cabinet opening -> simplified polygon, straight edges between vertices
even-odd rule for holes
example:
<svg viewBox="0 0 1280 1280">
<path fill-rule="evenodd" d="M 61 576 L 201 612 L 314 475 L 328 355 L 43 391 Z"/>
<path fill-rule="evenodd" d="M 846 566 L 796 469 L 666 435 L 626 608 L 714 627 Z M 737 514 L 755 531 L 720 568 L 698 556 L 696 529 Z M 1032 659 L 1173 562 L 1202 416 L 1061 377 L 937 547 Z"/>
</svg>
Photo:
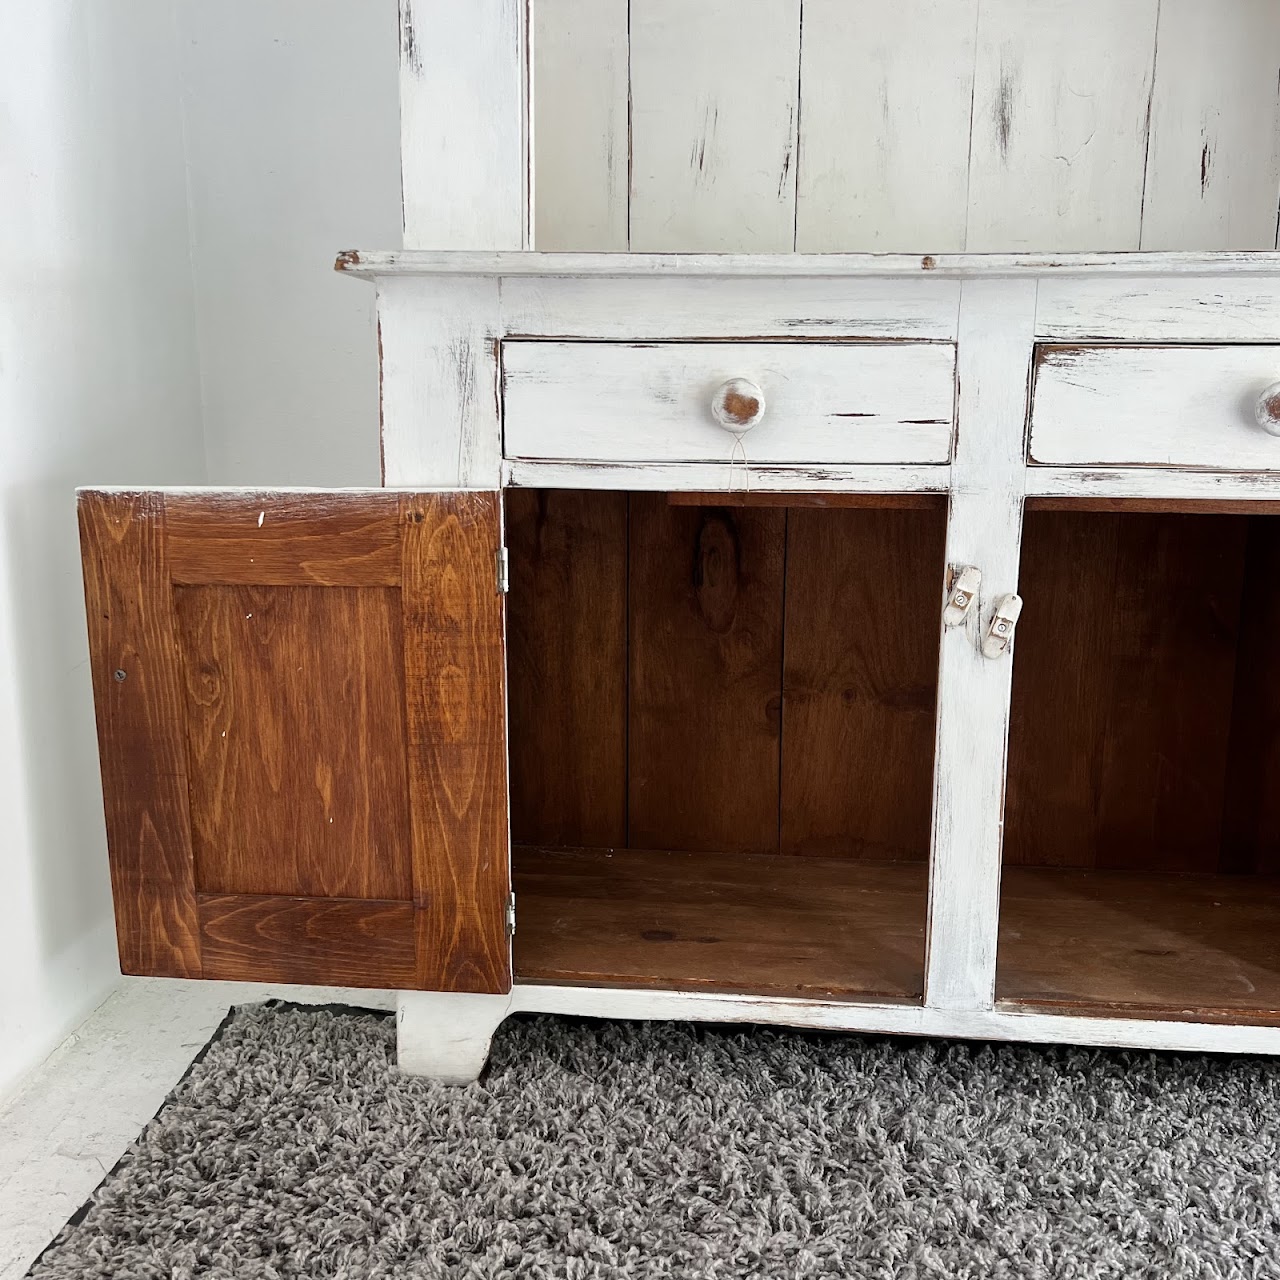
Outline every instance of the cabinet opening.
<svg viewBox="0 0 1280 1280">
<path fill-rule="evenodd" d="M 512 840 L 518 919 L 513 958 L 518 981 L 917 1001 L 922 997 L 940 608 L 944 573 L 945 501 L 906 497 L 900 505 L 831 506 L 807 497 L 766 505 L 706 494 L 696 503 L 652 493 L 514 490 L 507 492 L 509 732 Z"/>
<path fill-rule="evenodd" d="M 996 997 L 1048 1008 L 1261 1023 L 1280 1022 L 1280 667 L 1274 656 L 1280 628 L 1280 518 L 1243 509 L 1210 512 L 1076 509 L 1057 503 L 1025 514 L 1020 591 L 1025 599 L 1014 664 Z"/>
</svg>

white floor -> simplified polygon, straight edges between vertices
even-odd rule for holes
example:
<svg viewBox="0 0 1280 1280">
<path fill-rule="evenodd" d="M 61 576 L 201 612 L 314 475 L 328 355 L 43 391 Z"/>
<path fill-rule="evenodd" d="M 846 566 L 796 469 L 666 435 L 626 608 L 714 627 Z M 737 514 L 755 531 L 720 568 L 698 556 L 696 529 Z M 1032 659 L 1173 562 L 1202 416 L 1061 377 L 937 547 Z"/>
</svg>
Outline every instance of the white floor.
<svg viewBox="0 0 1280 1280">
<path fill-rule="evenodd" d="M 62 1225 L 86 1199 L 156 1111 L 232 1005 L 276 997 L 307 1003 L 337 1002 L 388 1009 L 396 1006 L 393 992 L 158 979 L 128 978 L 0 1109 L 0 1280 L 18 1280 Z"/>
</svg>

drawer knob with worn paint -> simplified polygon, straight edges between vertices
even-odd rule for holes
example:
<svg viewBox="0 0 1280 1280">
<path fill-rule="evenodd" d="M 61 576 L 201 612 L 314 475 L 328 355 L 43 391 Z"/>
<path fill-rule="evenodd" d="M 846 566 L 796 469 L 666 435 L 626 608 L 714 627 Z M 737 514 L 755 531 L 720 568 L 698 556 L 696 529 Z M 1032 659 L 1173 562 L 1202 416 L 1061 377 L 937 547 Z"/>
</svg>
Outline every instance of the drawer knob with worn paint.
<svg viewBox="0 0 1280 1280">
<path fill-rule="evenodd" d="M 711 409 L 713 417 L 722 428 L 735 434 L 740 434 L 749 430 L 763 418 L 766 406 L 763 392 L 754 382 L 744 378 L 732 378 L 719 387 L 712 399 Z"/>
<path fill-rule="evenodd" d="M 1280 435 L 1280 381 L 1269 385 L 1259 394 L 1255 407 L 1255 416 L 1258 424 L 1271 435 Z"/>
</svg>

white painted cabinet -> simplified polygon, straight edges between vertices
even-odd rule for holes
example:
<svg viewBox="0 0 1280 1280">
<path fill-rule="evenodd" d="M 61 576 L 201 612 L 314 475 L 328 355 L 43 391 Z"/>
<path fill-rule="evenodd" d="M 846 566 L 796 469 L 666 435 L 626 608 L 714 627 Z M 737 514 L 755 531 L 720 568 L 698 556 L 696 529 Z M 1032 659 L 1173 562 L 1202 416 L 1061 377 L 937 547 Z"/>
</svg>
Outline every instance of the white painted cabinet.
<svg viewBox="0 0 1280 1280">
<path fill-rule="evenodd" d="M 683 257 L 402 252 L 344 255 L 342 270 L 372 279 L 380 295 L 386 482 L 500 487 L 507 493 L 513 707 L 532 682 L 557 690 L 546 708 L 583 707 L 541 780 L 592 768 L 595 718 L 611 698 L 630 699 L 630 826 L 607 848 L 545 847 L 513 807 L 516 926 L 510 995 L 405 994 L 402 1059 L 413 1068 L 458 1078 L 478 1070 L 491 1029 L 511 1010 L 763 1021 L 888 1032 L 1280 1052 L 1280 813 L 1280 703 L 1265 657 L 1280 550 L 1280 470 L 1253 407 L 1272 373 L 1280 261 L 1269 255 Z M 817 824 L 815 790 L 785 782 L 836 757 L 858 762 L 823 845 L 735 853 L 675 837 L 657 850 L 624 838 L 655 786 L 682 788 L 711 808 L 755 770 L 751 691 L 772 608 L 780 608 L 781 830 Z M 693 757 L 644 782 L 648 720 L 679 695 L 701 724 L 741 696 L 746 716 L 720 771 Z M 902 726 L 914 714 L 932 722 L 932 815 L 921 857 L 890 835 L 920 776 Z M 654 703 L 648 657 L 658 635 L 699 647 L 702 628 L 721 637 L 698 694 L 679 647 L 667 651 L 666 692 Z M 672 550 L 653 530 L 694 530 L 692 588 L 677 575 L 656 622 L 647 602 Z M 539 768 L 514 711 L 510 753 L 513 797 Z M 910 652 L 934 653 L 936 675 L 910 695 L 897 672 Z M 805 961 L 837 911 L 856 947 Z M 830 626 L 845 638 L 800 666 L 795 645 Z M 777 605 L 747 604 L 747 593 L 777 582 Z M 869 813 L 878 846 L 854 838 Z M 622 340 L 633 313 L 644 340 Z M 795 613 L 811 595 L 827 613 Z"/>
</svg>

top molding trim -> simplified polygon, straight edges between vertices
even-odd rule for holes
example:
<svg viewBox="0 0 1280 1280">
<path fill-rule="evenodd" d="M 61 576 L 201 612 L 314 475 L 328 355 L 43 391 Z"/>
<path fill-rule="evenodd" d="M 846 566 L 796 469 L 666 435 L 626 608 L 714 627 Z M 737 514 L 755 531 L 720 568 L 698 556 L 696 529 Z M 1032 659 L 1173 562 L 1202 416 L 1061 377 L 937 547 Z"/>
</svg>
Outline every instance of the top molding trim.
<svg viewBox="0 0 1280 1280">
<path fill-rule="evenodd" d="M 668 277 L 749 278 L 935 277 L 958 278 L 1038 275 L 1075 276 L 1280 276 L 1280 253 L 1261 251 L 1237 252 L 1139 252 L 1043 254 L 958 254 L 920 255 L 890 253 L 823 254 L 692 254 L 494 252 L 458 250 L 348 251 L 340 252 L 334 265 L 337 272 L 369 279 L 391 276 L 565 277 L 634 278 Z"/>
</svg>

